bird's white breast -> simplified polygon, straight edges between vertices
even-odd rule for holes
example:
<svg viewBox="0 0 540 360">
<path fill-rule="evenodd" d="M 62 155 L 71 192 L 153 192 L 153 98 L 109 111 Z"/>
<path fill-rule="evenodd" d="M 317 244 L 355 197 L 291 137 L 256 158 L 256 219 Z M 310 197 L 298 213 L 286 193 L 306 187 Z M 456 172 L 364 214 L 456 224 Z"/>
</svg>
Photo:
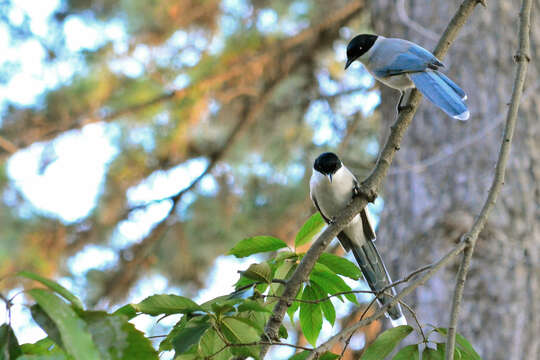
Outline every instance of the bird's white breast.
<svg viewBox="0 0 540 360">
<path fill-rule="evenodd" d="M 314 170 L 310 182 L 310 189 L 312 198 L 316 198 L 318 205 L 324 216 L 330 219 L 339 215 L 344 208 L 349 204 L 353 196 L 353 190 L 355 177 L 346 167 L 342 166 L 332 177 L 332 182 L 325 176 L 319 172 Z M 345 229 L 344 227 L 344 232 L 354 241 L 361 246 L 365 240 L 363 233 L 361 220 L 358 214 Z"/>
</svg>

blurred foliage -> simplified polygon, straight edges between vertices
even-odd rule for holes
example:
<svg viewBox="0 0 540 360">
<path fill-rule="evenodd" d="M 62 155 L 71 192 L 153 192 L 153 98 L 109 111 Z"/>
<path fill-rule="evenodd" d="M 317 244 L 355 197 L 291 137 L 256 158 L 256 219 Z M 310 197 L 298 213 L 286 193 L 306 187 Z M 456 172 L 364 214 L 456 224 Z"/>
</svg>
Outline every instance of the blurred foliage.
<svg viewBox="0 0 540 360">
<path fill-rule="evenodd" d="M 159 273 L 169 279 L 169 286 L 180 286 L 192 292 L 201 287 L 216 256 L 223 253 L 240 238 L 264 232 L 293 243 L 296 230 L 314 210 L 307 196 L 312 160 L 323 150 L 339 150 L 361 178 L 375 158 L 365 150 L 376 142 L 377 116 L 363 116 L 362 102 L 371 92 L 369 81 L 358 81 L 363 74 L 359 69 L 357 78 L 344 79 L 341 52 L 354 28 L 365 27 L 362 4 L 348 1 L 219 1 L 215 0 L 115 1 L 66 0 L 54 13 L 46 39 L 30 31 L 27 20 L 15 25 L 7 15 L 0 18 L 16 42 L 37 38 L 49 54 L 46 59 L 51 64 L 68 60 L 76 70 L 74 75 L 42 94 L 35 105 L 5 104 L 0 131 L 1 138 L 19 150 L 37 143 L 45 144 L 40 169 L 44 174 L 55 161 L 54 146 L 57 137 L 95 122 L 102 122 L 118 151 L 106 168 L 105 179 L 92 212 L 71 224 L 60 221 L 56 216 L 33 207 L 7 175 L 5 165 L 11 153 L 5 146 L 0 146 L 0 183 L 4 193 L 0 207 L 0 278 L 24 269 L 46 276 L 65 276 L 84 289 L 84 303 L 93 304 L 104 297 L 113 303 L 123 299 L 142 276 Z M 130 201 L 128 191 L 160 174 L 168 174 L 192 159 L 198 159 L 210 167 L 205 178 L 213 184 L 211 190 L 199 183 L 167 200 L 157 197 L 149 204 Z M 64 26 L 71 18 L 101 29 L 119 23 L 126 35 L 120 40 L 104 36 L 94 48 L 83 48 L 74 53 L 66 46 Z M 119 227 L 145 217 L 154 204 L 172 204 L 172 209 L 137 239 L 118 246 Z M 115 252 L 115 263 L 74 274 L 69 263 L 92 244 Z M 1 79 L 8 79 L 18 64 L 0 65 Z M 15 287 L 20 280 L 9 276 L 0 283 L 1 291 Z M 5 15 L 14 5 L 10 0 L 0 3 Z"/>
</svg>

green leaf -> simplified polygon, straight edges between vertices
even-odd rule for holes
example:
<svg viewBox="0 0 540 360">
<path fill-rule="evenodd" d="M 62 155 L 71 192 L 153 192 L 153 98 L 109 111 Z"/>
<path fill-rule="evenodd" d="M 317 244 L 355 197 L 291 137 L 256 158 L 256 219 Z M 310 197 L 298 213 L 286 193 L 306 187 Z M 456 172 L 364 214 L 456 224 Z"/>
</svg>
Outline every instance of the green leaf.
<svg viewBox="0 0 540 360">
<path fill-rule="evenodd" d="M 33 319 L 47 334 L 52 341 L 62 347 L 63 343 L 60 332 L 57 326 L 53 320 L 43 309 L 40 305 L 36 303 L 30 307 L 30 311 Z"/>
<path fill-rule="evenodd" d="M 127 304 L 119 308 L 114 312 L 112 313 L 115 315 L 121 315 L 125 316 L 129 319 L 131 319 L 137 316 L 137 311 L 132 304 Z"/>
<path fill-rule="evenodd" d="M 72 308 L 54 294 L 42 289 L 31 289 L 28 292 L 54 322 L 58 328 L 61 335 L 62 341 L 67 352 L 77 360 L 90 360 L 99 359 L 100 355 L 95 345 L 84 321 L 80 319 Z"/>
<path fill-rule="evenodd" d="M 143 333 L 136 329 L 134 325 L 128 322 L 128 317 L 121 315 L 113 315 L 98 311 L 85 311 L 81 316 L 88 326 L 88 329 L 101 355 L 100 359 L 105 360 L 128 360 L 132 359 L 149 360 L 158 360 L 158 354 L 153 347 L 149 339 L 145 337 Z"/>
<path fill-rule="evenodd" d="M 280 338 L 287 339 L 288 337 L 288 332 L 285 326 L 284 325 L 280 325 L 279 332 L 278 330 L 278 335 Z"/>
<path fill-rule="evenodd" d="M 445 356 L 445 353 L 439 349 L 434 349 L 428 348 L 426 347 L 422 353 L 422 360 L 444 360 Z"/>
<path fill-rule="evenodd" d="M 155 316 L 161 314 L 165 314 L 167 315 L 180 313 L 187 314 L 197 311 L 202 311 L 202 308 L 194 302 L 188 298 L 172 294 L 163 294 L 159 295 L 153 295 L 148 297 L 138 304 L 131 304 L 136 311 Z"/>
<path fill-rule="evenodd" d="M 279 279 L 287 279 L 289 274 L 293 274 L 292 273 L 296 267 L 296 261 L 287 259 L 275 270 L 274 278 Z M 274 295 L 281 296 L 284 290 L 284 284 L 277 284 L 273 283 L 275 284 L 271 284 L 271 293 Z"/>
<path fill-rule="evenodd" d="M 241 272 L 243 276 L 244 276 L 253 280 L 267 282 L 265 283 L 270 283 L 272 279 L 272 271 L 269 264 L 265 262 L 258 264 L 251 264 L 247 270 Z"/>
<path fill-rule="evenodd" d="M 200 305 L 202 310 L 208 312 L 213 312 L 217 314 L 223 313 L 235 310 L 235 306 L 245 301 L 241 298 L 235 298 L 228 295 L 224 295 L 210 300 Z"/>
<path fill-rule="evenodd" d="M 260 335 L 254 327 L 250 326 L 246 326 L 246 322 L 234 317 L 224 317 L 220 324 L 220 327 L 225 337 L 232 343 L 252 343 L 260 340 Z M 245 346 L 241 347 L 234 347 L 230 350 L 236 355 L 245 356 L 252 356 L 258 360 L 259 346 Z"/>
<path fill-rule="evenodd" d="M 393 360 L 419 360 L 419 357 L 418 344 L 413 344 L 415 345 L 409 345 L 402 348 L 392 359 Z"/>
<path fill-rule="evenodd" d="M 197 344 L 206 330 L 211 326 L 209 322 L 202 319 L 192 319 L 183 327 L 177 332 L 175 337 L 172 341 L 173 346 L 175 351 L 177 355 L 185 352 L 189 350 L 193 345 Z"/>
<path fill-rule="evenodd" d="M 173 344 L 172 342 L 177 335 L 186 325 L 188 321 L 186 315 L 184 315 L 173 327 L 165 339 L 162 340 L 159 345 L 159 351 L 168 351 L 173 350 Z"/>
<path fill-rule="evenodd" d="M 68 358 L 65 354 L 59 353 L 61 354 L 55 354 L 35 355 L 23 355 L 17 358 L 17 360 L 68 360 Z"/>
<path fill-rule="evenodd" d="M 287 247 L 286 243 L 279 239 L 271 236 L 257 236 L 244 239 L 237 243 L 226 255 L 233 255 L 239 258 L 245 257 L 253 254 L 265 252 L 273 251 L 277 250 L 281 248 Z"/>
<path fill-rule="evenodd" d="M 362 274 L 359 268 L 354 264 L 350 261 L 345 258 L 333 254 L 327 253 L 323 253 L 320 257 L 317 262 L 326 266 L 332 271 L 337 274 L 345 276 L 358 281 Z"/>
<path fill-rule="evenodd" d="M 24 354 L 26 354 L 28 359 L 36 359 L 40 358 L 37 355 L 41 355 L 44 357 L 42 358 L 63 360 L 68 358 L 68 356 L 64 350 L 53 341 L 47 337 L 38 341 L 33 344 L 22 344 L 21 348 Z M 35 358 L 31 355 L 36 355 Z M 22 357 L 17 358 L 22 360 Z"/>
<path fill-rule="evenodd" d="M 279 263 L 280 262 L 286 259 L 290 259 L 290 261 L 296 261 L 298 256 L 297 255 L 295 252 L 289 251 L 280 251 L 282 252 L 278 252 L 274 259 L 274 261 Z"/>
<path fill-rule="evenodd" d="M 260 337 L 264 331 L 264 326 L 261 326 L 260 324 L 253 320 L 247 317 L 237 316 L 234 317 L 234 319 L 244 323 L 245 325 L 250 327 L 256 330 L 259 337 L 260 339 Z"/>
<path fill-rule="evenodd" d="M 403 325 L 387 330 L 378 336 L 376 340 L 367 348 L 360 359 L 363 360 L 377 360 L 384 359 L 387 355 L 391 353 L 394 348 L 408 335 L 412 332 L 413 328 L 408 325 Z"/>
<path fill-rule="evenodd" d="M 323 265 L 319 264 L 315 264 L 321 266 L 315 266 L 314 270 L 310 276 L 310 280 L 316 283 L 325 291 L 329 294 L 332 295 L 343 292 L 351 291 L 351 288 L 346 284 L 342 278 L 328 270 L 321 270 L 327 268 Z M 358 303 L 356 297 L 354 293 L 349 293 L 344 295 L 348 300 L 356 304 Z M 341 295 L 337 297 L 341 300 Z"/>
<path fill-rule="evenodd" d="M 289 316 L 291 323 L 295 324 L 294 323 L 294 315 L 295 313 L 298 309 L 300 305 L 300 302 L 298 301 L 292 301 L 292 303 L 290 307 L 288 307 L 287 312 L 287 313 Z M 301 286 L 297 294 L 296 299 L 301 299 L 302 297 L 303 289 Z"/>
<path fill-rule="evenodd" d="M 320 304 L 307 303 L 303 302 L 300 305 L 300 322 L 302 331 L 308 342 L 314 346 L 316 346 L 316 342 L 322 326 L 322 312 Z M 302 300 L 317 300 L 317 297 L 316 293 L 311 286 L 307 285 L 304 289 L 302 296 Z"/>
<path fill-rule="evenodd" d="M 295 246 L 298 247 L 310 241 L 316 234 L 320 232 L 323 227 L 324 227 L 325 223 L 321 215 L 317 212 L 310 217 L 301 228 L 297 234 L 295 240 Z"/>
<path fill-rule="evenodd" d="M 272 313 L 272 310 L 269 309 L 264 306 L 258 302 L 254 300 L 247 299 L 242 303 L 238 306 L 238 311 L 242 312 L 247 311 L 264 312 L 268 313 Z"/>
<path fill-rule="evenodd" d="M 6 324 L 0 325 L 0 360 L 15 360 L 18 356 L 22 355 L 22 351 L 19 345 L 16 337 L 10 325 Z"/>
<path fill-rule="evenodd" d="M 327 300 L 320 303 L 324 316 L 331 325 L 333 326 L 335 322 L 336 316 L 336 314 L 334 306 L 330 300 L 330 299 Z M 319 286 L 316 283 L 312 283 L 311 286 L 315 292 L 318 300 L 327 297 L 327 293 Z"/>
<path fill-rule="evenodd" d="M 231 358 L 232 354 L 229 348 L 222 350 L 225 344 L 213 328 L 209 328 L 203 335 L 199 343 L 199 353 L 202 357 L 206 358 L 210 358 L 210 356 L 212 360 L 227 360 Z M 220 351 L 219 354 L 215 355 L 218 351 Z"/>
<path fill-rule="evenodd" d="M 306 350 L 303 351 L 295 354 L 291 357 L 290 356 L 289 360 L 305 360 L 309 356 L 311 352 Z M 325 352 L 324 354 L 320 355 L 318 359 L 321 360 L 334 360 L 339 358 L 339 355 L 331 353 L 332 352 Z"/>
<path fill-rule="evenodd" d="M 446 343 L 442 342 L 444 343 L 436 343 L 436 348 L 438 353 L 441 354 L 442 354 L 442 359 L 444 359 L 446 354 Z M 462 359 L 462 355 L 460 349 L 459 351 L 458 347 L 455 347 L 454 352 L 454 360 L 460 360 Z"/>
<path fill-rule="evenodd" d="M 482 360 L 481 358 L 466 338 L 465 338 L 461 335 L 462 334 L 456 333 L 456 341 L 457 345 L 462 352 L 463 353 L 467 355 L 472 360 Z M 437 328 L 434 330 L 445 336 L 447 336 L 447 329 L 445 328 Z"/>
<path fill-rule="evenodd" d="M 64 287 L 56 282 L 31 272 L 26 271 L 22 271 L 17 274 L 19 276 L 25 277 L 29 279 L 35 280 L 41 283 L 46 286 L 50 289 L 63 297 L 67 300 L 74 306 L 79 309 L 83 309 L 83 305 L 81 301 Z"/>
</svg>

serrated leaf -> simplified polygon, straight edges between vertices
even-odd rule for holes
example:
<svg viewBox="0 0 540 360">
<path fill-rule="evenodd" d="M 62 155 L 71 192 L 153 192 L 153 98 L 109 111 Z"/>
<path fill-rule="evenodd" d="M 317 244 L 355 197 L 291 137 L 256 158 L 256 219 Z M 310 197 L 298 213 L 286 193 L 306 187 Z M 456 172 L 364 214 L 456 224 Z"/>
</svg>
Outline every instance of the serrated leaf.
<svg viewBox="0 0 540 360">
<path fill-rule="evenodd" d="M 182 296 L 171 294 L 163 294 L 159 295 L 153 295 L 148 297 L 138 304 L 131 304 L 136 311 L 155 316 L 157 315 L 166 314 L 166 315 L 182 313 L 183 314 L 188 314 L 197 311 L 202 311 L 203 309 L 197 304 L 190 299 Z"/>
<path fill-rule="evenodd" d="M 459 348 L 464 354 L 468 355 L 468 359 L 469 358 L 473 360 L 482 360 L 481 358 L 467 339 L 460 334 L 456 332 L 456 343 Z M 447 329 L 445 328 L 437 328 L 434 330 L 445 336 L 447 336 Z"/>
<path fill-rule="evenodd" d="M 320 257 L 317 262 L 326 266 L 332 271 L 337 274 L 345 276 L 358 281 L 362 274 L 359 268 L 354 264 L 350 261 L 345 258 L 333 254 L 327 253 L 323 253 Z"/>
<path fill-rule="evenodd" d="M 29 343 L 21 345 L 22 352 L 27 355 L 57 355 L 59 359 L 67 358 L 65 351 L 58 346 L 53 340 L 48 337 L 31 344 Z"/>
<path fill-rule="evenodd" d="M 137 311 L 132 304 L 127 304 L 114 311 L 113 314 L 116 315 L 121 315 L 126 316 L 129 320 L 137 316 Z"/>
<path fill-rule="evenodd" d="M 310 281 L 314 281 L 316 283 L 325 291 L 330 295 L 333 295 L 338 293 L 343 292 L 351 291 L 351 288 L 346 284 L 342 278 L 328 270 L 320 270 L 325 265 L 317 264 L 322 266 L 316 266 L 310 276 Z M 354 293 L 343 294 L 349 301 L 358 304 L 356 297 Z M 337 297 L 341 300 L 341 296 Z"/>
<path fill-rule="evenodd" d="M 260 326 L 257 322 L 247 317 L 237 316 L 234 317 L 234 319 L 244 323 L 245 325 L 250 327 L 256 330 L 259 337 L 260 339 L 260 337 L 264 331 L 264 326 Z"/>
<path fill-rule="evenodd" d="M 204 321 L 200 319 L 191 319 L 186 325 L 176 332 L 176 335 L 172 341 L 173 347 L 177 355 L 182 354 L 187 351 L 193 346 L 198 343 L 204 333 L 211 325 L 208 321 Z"/>
<path fill-rule="evenodd" d="M 248 238 L 242 240 L 235 245 L 226 255 L 233 255 L 239 258 L 245 257 L 253 254 L 265 252 L 274 251 L 282 248 L 287 247 L 286 243 L 279 239 L 271 236 L 258 236 L 254 237 Z"/>
<path fill-rule="evenodd" d="M 272 313 L 272 311 L 256 301 L 248 299 L 249 300 L 246 300 L 238 306 L 238 311 L 242 312 L 247 311 L 264 312 L 268 313 Z"/>
<path fill-rule="evenodd" d="M 243 298 L 235 298 L 228 295 L 224 295 L 210 300 L 200 305 L 201 309 L 207 312 L 221 313 L 234 310 L 234 306 L 243 302 Z"/>
<path fill-rule="evenodd" d="M 176 336 L 186 325 L 188 321 L 186 315 L 184 315 L 173 327 L 172 329 L 166 337 L 166 338 L 161 341 L 159 345 L 159 351 L 168 351 L 173 350 L 173 344 L 172 342 Z"/>
<path fill-rule="evenodd" d="M 334 306 L 330 300 L 330 299 L 327 300 L 320 303 L 324 316 L 331 325 L 333 326 L 335 322 L 336 316 L 336 314 Z M 315 283 L 312 283 L 311 286 L 316 293 L 317 299 L 322 299 L 326 297 L 328 297 L 327 296 L 326 292 Z"/>
<path fill-rule="evenodd" d="M 72 308 L 54 294 L 48 291 L 41 289 L 31 289 L 28 292 L 54 322 L 59 330 L 65 350 L 77 360 L 92 360 L 99 359 L 99 352 L 96 347 L 88 330 L 84 321 L 80 319 Z"/>
<path fill-rule="evenodd" d="M 75 295 L 70 292 L 64 287 L 56 282 L 31 272 L 25 271 L 21 271 L 16 275 L 20 276 L 37 281 L 46 286 L 50 289 L 63 297 L 67 300 L 74 306 L 80 309 L 83 309 L 83 304 Z"/>
<path fill-rule="evenodd" d="M 227 360 L 231 358 L 232 354 L 229 348 L 222 350 L 224 348 L 225 344 L 213 328 L 209 328 L 203 335 L 200 340 L 199 345 L 199 354 L 205 358 L 210 358 L 210 356 L 212 360 Z"/>
<path fill-rule="evenodd" d="M 324 227 L 325 223 L 321 215 L 318 212 L 314 214 L 306 221 L 297 234 L 295 240 L 295 246 L 298 247 L 312 240 L 313 237 L 320 232 L 323 227 Z"/>
<path fill-rule="evenodd" d="M 48 354 L 44 355 L 23 355 L 17 358 L 17 360 L 69 360 L 73 358 L 68 358 L 67 355 L 63 354 Z"/>
<path fill-rule="evenodd" d="M 274 261 L 278 263 L 286 259 L 290 259 L 292 261 L 296 261 L 297 257 L 297 255 L 295 252 L 289 251 L 280 251 L 282 252 L 278 252 L 274 259 Z"/>
<path fill-rule="evenodd" d="M 300 305 L 300 322 L 302 331 L 308 342 L 314 346 L 316 346 L 316 342 L 322 327 L 322 312 L 320 304 L 308 303 L 302 302 Z M 311 286 L 307 285 L 304 289 L 302 296 L 302 300 L 317 300 L 317 295 Z"/>
<path fill-rule="evenodd" d="M 379 335 L 375 341 L 367 348 L 360 359 L 363 360 L 377 360 L 384 359 L 387 355 L 391 353 L 396 346 L 408 335 L 412 332 L 413 328 L 408 325 L 403 325 L 387 330 Z"/>
<path fill-rule="evenodd" d="M 242 271 L 242 275 L 248 278 L 258 281 L 264 281 L 262 282 L 270 283 L 272 279 L 272 271 L 269 264 L 265 262 L 258 264 L 252 264 L 244 271 Z"/>
<path fill-rule="evenodd" d="M 419 360 L 419 355 L 418 344 L 413 344 L 415 345 L 408 345 L 399 350 L 399 352 L 391 359 L 394 360 Z"/>
<path fill-rule="evenodd" d="M 246 277 L 241 275 L 239 279 L 235 284 L 235 289 L 243 288 L 247 286 L 248 285 L 256 283 L 256 281 L 252 279 L 250 279 Z"/>
<path fill-rule="evenodd" d="M 0 325 L 0 359 L 5 360 L 15 360 L 18 356 L 22 355 L 22 351 L 19 345 L 16 337 L 10 325 L 6 324 Z"/>
<path fill-rule="evenodd" d="M 295 354 L 287 360 L 305 360 L 312 353 L 309 351 L 305 350 L 303 351 Z M 325 352 L 325 353 L 319 356 L 318 359 L 321 360 L 334 360 L 339 358 L 339 355 L 329 352 Z"/>
<path fill-rule="evenodd" d="M 86 323 L 94 341 L 101 355 L 100 360 L 128 360 L 132 359 L 149 360 L 158 360 L 158 354 L 153 347 L 149 339 L 145 337 L 143 333 L 136 329 L 134 325 L 127 321 L 127 317 L 120 315 L 114 315 L 99 311 L 86 311 L 80 315 Z"/>
<path fill-rule="evenodd" d="M 225 337 L 232 343 L 250 343 L 257 342 L 260 338 L 260 336 L 255 328 L 251 326 L 246 326 L 246 322 L 234 317 L 224 317 L 220 323 L 220 327 Z M 234 347 L 230 350 L 236 355 L 247 356 L 252 356 L 258 360 L 259 346 L 245 346 L 240 347 Z"/>
</svg>

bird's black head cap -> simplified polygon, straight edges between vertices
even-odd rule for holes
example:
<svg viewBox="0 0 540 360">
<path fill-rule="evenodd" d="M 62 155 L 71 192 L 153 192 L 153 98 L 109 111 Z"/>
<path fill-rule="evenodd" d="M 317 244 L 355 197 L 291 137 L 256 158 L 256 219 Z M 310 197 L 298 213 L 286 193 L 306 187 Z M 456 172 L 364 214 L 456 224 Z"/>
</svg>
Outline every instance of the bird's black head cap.
<svg viewBox="0 0 540 360">
<path fill-rule="evenodd" d="M 369 34 L 362 34 L 354 37 L 349 43 L 347 47 L 347 62 L 345 68 L 346 69 L 358 58 L 367 52 L 374 44 L 378 37 L 377 35 Z"/>
<path fill-rule="evenodd" d="M 327 152 L 322 154 L 315 160 L 314 165 L 314 169 L 325 175 L 333 175 L 340 167 L 341 169 L 342 164 L 340 160 L 337 155 L 331 152 Z"/>
</svg>

